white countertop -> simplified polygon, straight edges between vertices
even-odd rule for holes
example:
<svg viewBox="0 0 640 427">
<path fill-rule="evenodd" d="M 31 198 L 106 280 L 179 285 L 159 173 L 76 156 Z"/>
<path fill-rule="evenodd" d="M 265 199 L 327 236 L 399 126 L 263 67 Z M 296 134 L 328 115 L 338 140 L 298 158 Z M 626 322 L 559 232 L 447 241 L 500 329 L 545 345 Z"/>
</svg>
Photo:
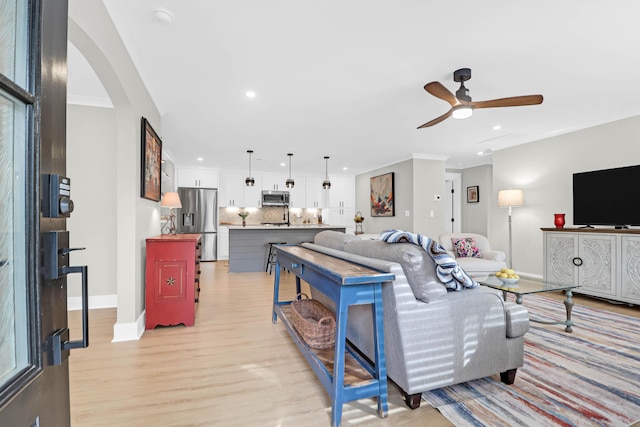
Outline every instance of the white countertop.
<svg viewBox="0 0 640 427">
<path fill-rule="evenodd" d="M 344 226 L 336 226 L 325 224 L 291 224 L 290 226 L 284 225 L 249 225 L 245 226 L 239 225 L 224 225 L 224 226 L 234 230 L 275 230 L 308 229 L 347 228 Z"/>
</svg>

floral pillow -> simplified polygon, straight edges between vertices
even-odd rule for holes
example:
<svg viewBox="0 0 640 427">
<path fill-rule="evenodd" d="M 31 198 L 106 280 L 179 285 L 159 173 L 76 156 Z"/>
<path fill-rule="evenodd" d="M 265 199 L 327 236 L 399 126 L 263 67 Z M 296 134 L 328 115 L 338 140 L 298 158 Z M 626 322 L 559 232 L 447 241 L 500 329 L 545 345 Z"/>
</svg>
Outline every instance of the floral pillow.
<svg viewBox="0 0 640 427">
<path fill-rule="evenodd" d="M 464 238 L 452 238 L 453 247 L 456 253 L 457 257 L 474 257 L 481 258 L 482 256 L 477 246 L 474 238 L 470 237 Z"/>
</svg>

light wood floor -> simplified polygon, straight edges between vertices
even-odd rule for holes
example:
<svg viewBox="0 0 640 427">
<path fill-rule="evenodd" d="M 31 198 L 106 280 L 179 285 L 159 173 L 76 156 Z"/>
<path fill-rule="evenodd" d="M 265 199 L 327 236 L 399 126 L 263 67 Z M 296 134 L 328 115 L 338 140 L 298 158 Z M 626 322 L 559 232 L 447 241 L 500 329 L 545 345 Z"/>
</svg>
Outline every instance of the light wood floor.
<svg viewBox="0 0 640 427">
<path fill-rule="evenodd" d="M 139 341 L 111 343 L 116 315 L 115 309 L 92 310 L 90 314 L 90 345 L 88 349 L 74 350 L 70 357 L 70 384 L 72 425 L 76 427 L 123 426 L 234 426 L 323 427 L 330 426 L 331 403 L 324 389 L 282 325 L 271 323 L 271 310 L 273 277 L 265 273 L 229 274 L 225 262 L 202 263 L 201 293 L 194 327 L 161 327 L 145 333 Z M 372 399 L 364 399 L 343 405 L 342 426 L 425 426 L 436 427 L 453 425 L 423 401 L 419 409 L 412 411 L 406 407 L 396 386 L 389 384 L 389 416 L 383 420 L 376 415 L 376 402 Z M 79 312 L 70 312 L 69 319 L 72 332 L 79 335 L 81 328 Z M 290 282 L 291 286 L 282 285 L 283 297 L 293 298 L 293 275 L 283 274 L 283 279 Z"/>
<path fill-rule="evenodd" d="M 145 333 L 139 341 L 111 343 L 116 315 L 115 309 L 93 310 L 90 315 L 90 348 L 72 351 L 70 360 L 72 426 L 76 427 L 123 426 L 233 426 L 324 427 L 330 425 L 331 406 L 327 394 L 286 332 L 282 324 L 271 324 L 272 277 L 264 273 L 229 274 L 226 262 L 202 263 L 201 294 L 194 327 L 162 327 Z M 378 418 L 375 411 L 376 405 L 374 399 L 364 399 L 344 405 L 342 426 L 452 426 L 439 413 L 424 402 L 418 410 L 412 411 L 406 407 L 396 386 L 389 384 L 389 416 L 385 419 Z M 575 304 L 585 304 L 640 317 L 639 308 L 613 304 L 575 295 Z M 283 296 L 293 298 L 293 275 L 283 274 Z M 80 312 L 71 312 L 69 317 L 72 334 L 80 335 Z"/>
</svg>

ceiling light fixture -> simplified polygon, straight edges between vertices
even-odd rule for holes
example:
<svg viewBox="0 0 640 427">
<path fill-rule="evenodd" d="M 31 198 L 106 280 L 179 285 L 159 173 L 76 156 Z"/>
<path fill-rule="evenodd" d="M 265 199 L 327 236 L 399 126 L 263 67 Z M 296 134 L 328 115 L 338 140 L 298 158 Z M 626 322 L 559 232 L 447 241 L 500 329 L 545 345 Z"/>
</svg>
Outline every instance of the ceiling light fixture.
<svg viewBox="0 0 640 427">
<path fill-rule="evenodd" d="M 249 155 L 249 175 L 245 180 L 245 185 L 248 186 L 254 186 L 255 182 L 254 178 L 251 175 L 251 159 L 253 151 L 254 150 L 247 150 L 247 152 Z"/>
<path fill-rule="evenodd" d="M 331 185 L 331 182 L 329 181 L 328 174 L 328 162 L 329 156 L 324 156 L 325 162 L 325 179 L 322 184 L 323 189 L 327 189 L 326 190 L 330 189 Z"/>
<path fill-rule="evenodd" d="M 473 111 L 472 107 L 465 105 L 460 105 L 453 108 L 452 115 L 455 119 L 465 119 L 471 117 L 473 113 Z"/>
<path fill-rule="evenodd" d="M 172 23 L 174 16 L 171 12 L 165 9 L 157 9 L 152 12 L 153 17 L 155 21 L 165 25 L 168 25 Z"/>
<path fill-rule="evenodd" d="M 293 155 L 292 153 L 288 153 L 287 155 L 289 158 L 289 177 L 286 181 L 286 187 L 289 188 L 293 188 L 295 184 L 294 180 L 291 177 L 291 159 Z"/>
<path fill-rule="evenodd" d="M 247 97 L 250 98 L 254 98 L 256 97 L 256 93 L 253 91 L 247 91 L 246 94 Z"/>
<path fill-rule="evenodd" d="M 494 127 L 493 125 L 493 130 L 500 130 L 501 128 L 501 126 L 499 125 L 495 125 Z"/>
</svg>

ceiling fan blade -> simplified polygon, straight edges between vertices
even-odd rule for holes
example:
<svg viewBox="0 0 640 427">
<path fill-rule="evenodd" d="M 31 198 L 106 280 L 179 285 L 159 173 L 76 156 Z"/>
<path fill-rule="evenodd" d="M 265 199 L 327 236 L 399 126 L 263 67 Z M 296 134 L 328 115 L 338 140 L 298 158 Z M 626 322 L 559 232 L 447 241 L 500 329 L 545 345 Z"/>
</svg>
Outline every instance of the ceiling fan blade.
<svg viewBox="0 0 640 427">
<path fill-rule="evenodd" d="M 518 106 L 535 105 L 543 103 L 543 95 L 528 95 L 526 96 L 520 96 L 505 98 L 484 101 L 472 102 L 468 103 L 475 108 L 509 107 Z"/>
<path fill-rule="evenodd" d="M 447 101 L 452 107 L 458 105 L 459 101 L 458 100 L 453 93 L 452 93 L 445 87 L 440 83 L 435 81 L 433 82 L 427 83 L 424 87 L 425 90 L 434 96 L 443 100 Z"/>
<path fill-rule="evenodd" d="M 443 121 L 449 117 L 451 116 L 453 110 L 449 110 L 449 111 L 441 116 L 426 123 L 418 127 L 417 129 L 419 129 L 432 126 L 437 124 Z"/>
</svg>

